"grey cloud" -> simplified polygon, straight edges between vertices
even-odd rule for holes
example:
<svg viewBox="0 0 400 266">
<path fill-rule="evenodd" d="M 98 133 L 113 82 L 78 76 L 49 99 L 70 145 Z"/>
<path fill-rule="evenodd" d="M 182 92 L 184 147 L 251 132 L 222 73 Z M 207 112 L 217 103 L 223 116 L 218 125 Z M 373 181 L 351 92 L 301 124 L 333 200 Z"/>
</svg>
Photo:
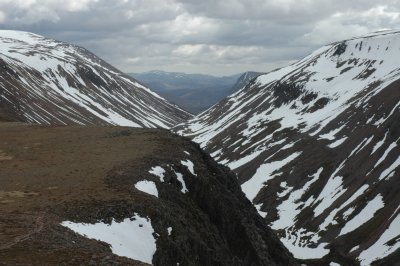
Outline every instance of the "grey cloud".
<svg viewBox="0 0 400 266">
<path fill-rule="evenodd" d="M 60 40 L 74 43 L 85 47 L 124 71 L 131 72 L 158 69 L 177 71 L 210 73 L 218 75 L 249 70 L 267 71 L 271 69 L 301 58 L 314 49 L 329 42 L 384 28 L 400 28 L 400 2 L 393 0 L 374 1 L 368 0 L 317 0 L 313 1 L 309 0 L 227 0 L 223 1 L 209 0 L 196 1 L 192 0 L 118 0 L 114 1 L 102 0 L 73 0 L 69 1 L 53 0 L 0 0 L 0 26 L 4 28 L 30 31 Z"/>
</svg>

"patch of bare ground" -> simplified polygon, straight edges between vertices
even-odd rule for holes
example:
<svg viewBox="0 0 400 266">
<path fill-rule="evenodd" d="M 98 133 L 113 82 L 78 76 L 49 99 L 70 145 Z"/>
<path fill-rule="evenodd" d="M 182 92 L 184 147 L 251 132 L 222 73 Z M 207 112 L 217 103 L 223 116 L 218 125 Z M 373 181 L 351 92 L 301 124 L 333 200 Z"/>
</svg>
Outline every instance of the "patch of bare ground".
<svg viewBox="0 0 400 266">
<path fill-rule="evenodd" d="M 9 160 L 13 159 L 13 156 L 7 154 L 0 150 L 0 161 L 7 160 Z"/>
</svg>

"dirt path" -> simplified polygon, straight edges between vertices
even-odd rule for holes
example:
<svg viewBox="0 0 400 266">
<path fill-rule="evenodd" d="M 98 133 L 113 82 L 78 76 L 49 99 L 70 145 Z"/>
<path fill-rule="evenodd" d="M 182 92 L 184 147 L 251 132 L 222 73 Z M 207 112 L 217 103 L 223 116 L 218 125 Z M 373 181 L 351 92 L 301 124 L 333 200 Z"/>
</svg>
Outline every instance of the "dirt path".
<svg viewBox="0 0 400 266">
<path fill-rule="evenodd" d="M 16 237 L 12 240 L 7 242 L 0 245 L 0 250 L 4 250 L 10 248 L 15 245 L 24 241 L 28 239 L 34 234 L 39 233 L 44 227 L 44 221 L 45 213 L 43 212 L 41 213 L 40 213 L 36 219 L 35 224 L 35 226 L 33 230 L 29 230 L 29 232 L 27 233 Z"/>
</svg>

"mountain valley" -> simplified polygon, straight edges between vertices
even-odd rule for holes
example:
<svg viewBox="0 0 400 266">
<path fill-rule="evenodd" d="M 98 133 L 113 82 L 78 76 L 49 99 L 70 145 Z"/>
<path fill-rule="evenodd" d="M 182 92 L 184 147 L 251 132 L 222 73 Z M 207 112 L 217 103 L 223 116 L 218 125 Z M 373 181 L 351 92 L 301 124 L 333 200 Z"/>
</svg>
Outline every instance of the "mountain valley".
<svg viewBox="0 0 400 266">
<path fill-rule="evenodd" d="M 240 89 L 254 78 L 262 73 L 250 71 L 240 74 L 229 76 L 217 77 L 208 75 L 194 74 L 188 74 L 171 72 L 157 71 L 149 71 L 149 72 L 129 74 L 169 101 L 178 105 L 185 110 L 193 114 L 197 114 L 204 111 L 224 98 Z"/>
<path fill-rule="evenodd" d="M 381 31 L 332 43 L 322 47 L 298 62 L 267 73 L 250 72 L 222 78 L 160 71 L 137 74 L 136 79 L 120 71 L 84 48 L 25 32 L 0 30 L 0 265 L 316 265 L 399 265 L 400 258 L 400 67 L 396 56 L 400 54 L 400 31 Z"/>
</svg>

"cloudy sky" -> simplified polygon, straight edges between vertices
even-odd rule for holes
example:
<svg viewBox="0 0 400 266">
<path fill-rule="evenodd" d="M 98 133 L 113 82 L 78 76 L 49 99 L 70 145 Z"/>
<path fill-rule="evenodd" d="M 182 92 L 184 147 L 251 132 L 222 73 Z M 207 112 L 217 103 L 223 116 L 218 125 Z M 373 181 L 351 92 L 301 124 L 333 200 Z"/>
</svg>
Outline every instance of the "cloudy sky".
<svg viewBox="0 0 400 266">
<path fill-rule="evenodd" d="M 216 75 L 234 74 L 248 70 L 267 71 L 287 64 L 303 57 L 319 46 L 338 40 L 382 29 L 400 29 L 400 0 L 219 0 L 190 0 L 186 1 L 170 0 L 0 0 L 0 28 L 29 31 L 52 38 L 76 44 L 87 48 L 121 70 L 127 72 L 141 72 L 154 69 L 192 73 L 204 73 Z"/>
</svg>

